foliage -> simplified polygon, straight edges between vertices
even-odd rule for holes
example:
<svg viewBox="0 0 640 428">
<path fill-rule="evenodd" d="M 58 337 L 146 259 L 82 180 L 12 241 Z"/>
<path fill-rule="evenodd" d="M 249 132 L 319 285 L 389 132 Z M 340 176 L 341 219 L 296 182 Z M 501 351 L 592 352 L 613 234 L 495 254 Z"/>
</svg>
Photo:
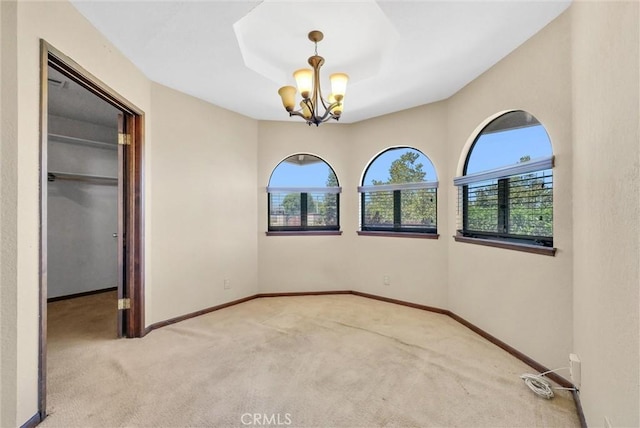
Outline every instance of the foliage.
<svg viewBox="0 0 640 428">
<path fill-rule="evenodd" d="M 398 223 L 403 227 L 436 228 L 436 196 L 435 189 L 419 189 L 411 190 L 394 191 L 399 193 L 399 200 L 393 191 L 371 192 L 365 195 L 364 209 L 365 217 L 364 223 L 366 226 L 393 227 L 394 223 Z M 389 177 L 387 181 L 372 180 L 373 185 L 413 183 L 424 182 L 426 174 L 422 163 L 416 162 L 420 155 L 414 152 L 407 151 L 391 163 L 389 170 Z M 400 218 L 394 218 L 394 207 L 396 203 L 400 203 Z"/>
<path fill-rule="evenodd" d="M 337 194 L 331 193 L 324 193 L 307 193 L 307 225 L 313 226 L 337 225 L 337 213 L 338 203 Z M 301 193 L 291 193 L 286 195 L 282 201 L 281 205 L 285 215 L 289 217 L 295 217 L 300 218 L 301 214 Z M 333 171 L 330 168 L 326 182 L 327 187 L 338 187 L 337 179 Z M 288 219 L 286 223 L 291 223 L 292 219 Z"/>
<path fill-rule="evenodd" d="M 419 157 L 418 153 L 407 151 L 391 163 L 389 170 L 389 178 L 387 182 L 372 180 L 372 185 L 411 183 L 423 182 L 427 173 L 422 170 L 423 164 L 415 162 Z"/>
<path fill-rule="evenodd" d="M 306 221 L 308 226 L 330 226 L 337 225 L 338 196 L 334 193 L 329 193 L 320 192 L 316 193 L 306 193 L 307 209 Z M 302 219 L 302 214 L 301 205 L 303 193 L 287 193 L 282 200 L 272 209 L 271 218 L 271 225 L 300 226 Z M 330 168 L 326 183 L 327 187 L 338 187 L 337 178 Z"/>
<path fill-rule="evenodd" d="M 326 182 L 326 186 L 329 187 L 337 187 L 338 185 L 337 177 L 333 171 L 334 170 L 329 169 L 328 174 L 328 176 Z"/>
<path fill-rule="evenodd" d="M 286 215 L 292 216 L 297 215 L 299 216 L 301 211 L 301 193 L 288 193 L 284 198 L 282 202 L 282 206 Z M 316 212 L 316 204 L 314 198 L 308 198 L 307 204 L 309 212 Z"/>
<path fill-rule="evenodd" d="M 331 194 L 324 194 L 322 200 L 318 200 L 317 202 L 319 218 L 322 220 L 324 225 L 337 225 L 337 213 L 338 195 L 333 193 Z M 338 182 L 334 172 L 330 168 L 326 182 L 326 187 L 338 187 Z"/>
<path fill-rule="evenodd" d="M 553 237 L 553 184 L 551 174 L 547 171 L 541 171 L 536 173 L 523 174 L 506 178 L 468 186 L 467 223 L 467 230 L 496 233 L 506 233 L 515 235 Z M 508 203 L 503 205 L 498 199 L 498 186 L 506 186 Z M 526 155 L 520 158 L 520 163 L 530 161 L 530 156 Z M 504 224 L 504 229 L 499 231 L 499 224 Z M 501 222 L 500 216 L 504 217 Z"/>
</svg>

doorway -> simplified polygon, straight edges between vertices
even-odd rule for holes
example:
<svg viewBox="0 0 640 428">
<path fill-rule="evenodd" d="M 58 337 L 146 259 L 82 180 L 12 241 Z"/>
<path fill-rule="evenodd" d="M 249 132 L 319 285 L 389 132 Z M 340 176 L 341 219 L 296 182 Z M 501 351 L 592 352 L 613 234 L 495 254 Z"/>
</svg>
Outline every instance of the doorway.
<svg viewBox="0 0 640 428">
<path fill-rule="evenodd" d="M 143 239 L 144 233 L 143 200 L 143 112 L 45 41 L 41 41 L 41 123 L 40 274 L 40 309 L 39 414 L 42 421 L 46 416 L 47 374 L 48 301 L 100 294 L 102 304 L 107 304 L 105 314 L 113 320 L 112 337 L 140 337 L 145 334 L 144 315 Z"/>
</svg>

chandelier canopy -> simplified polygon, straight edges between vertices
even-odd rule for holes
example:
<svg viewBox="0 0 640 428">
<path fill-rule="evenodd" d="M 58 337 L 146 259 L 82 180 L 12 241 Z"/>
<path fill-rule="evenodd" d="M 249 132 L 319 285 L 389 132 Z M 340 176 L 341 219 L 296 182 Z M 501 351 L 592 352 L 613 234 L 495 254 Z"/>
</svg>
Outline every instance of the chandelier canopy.
<svg viewBox="0 0 640 428">
<path fill-rule="evenodd" d="M 332 91 L 325 101 L 320 86 L 320 69 L 325 59 L 317 54 L 317 45 L 324 37 L 322 31 L 314 30 L 309 33 L 308 37 L 315 45 L 315 54 L 308 58 L 308 63 L 314 69 L 298 69 L 293 74 L 299 91 L 302 97 L 299 110 L 294 110 L 295 102 L 296 88 L 292 86 L 283 86 L 278 91 L 285 109 L 289 112 L 289 116 L 300 116 L 306 121 L 308 125 L 315 124 L 316 126 L 331 119 L 338 121 L 342 113 L 344 97 L 348 80 L 348 75 L 344 73 L 335 73 L 330 75 Z"/>
</svg>

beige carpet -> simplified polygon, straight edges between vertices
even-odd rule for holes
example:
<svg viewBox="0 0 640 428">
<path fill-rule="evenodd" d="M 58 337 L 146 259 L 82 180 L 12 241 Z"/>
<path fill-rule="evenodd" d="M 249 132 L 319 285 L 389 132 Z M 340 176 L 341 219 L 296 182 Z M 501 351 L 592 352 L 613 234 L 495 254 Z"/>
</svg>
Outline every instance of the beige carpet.
<svg viewBox="0 0 640 428">
<path fill-rule="evenodd" d="M 115 339 L 115 297 L 112 292 L 49 304 L 48 381 L 48 414 L 42 427 L 65 426 L 241 427 L 246 426 L 334 427 L 454 427 L 561 427 L 580 426 L 570 394 L 561 390 L 552 401 L 535 396 L 518 376 L 532 369 L 448 317 L 351 295 L 261 298 L 154 331 L 142 339 Z"/>
</svg>

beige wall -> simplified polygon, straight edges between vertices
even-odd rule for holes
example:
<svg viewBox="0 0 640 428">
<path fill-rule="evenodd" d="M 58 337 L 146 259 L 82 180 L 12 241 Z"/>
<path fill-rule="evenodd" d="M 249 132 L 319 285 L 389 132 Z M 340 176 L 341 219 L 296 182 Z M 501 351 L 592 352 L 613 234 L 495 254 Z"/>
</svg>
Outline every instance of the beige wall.
<svg viewBox="0 0 640 428">
<path fill-rule="evenodd" d="M 312 291 L 343 290 L 351 283 L 349 258 L 351 253 L 349 235 L 355 233 L 350 226 L 344 224 L 346 217 L 340 214 L 341 228 L 344 232 L 342 236 L 266 236 L 267 226 L 267 196 L 266 189 L 273 169 L 285 158 L 296 153 L 310 153 L 323 159 L 334 169 L 343 192 L 340 196 L 341 213 L 344 205 L 350 206 L 352 197 L 347 190 L 355 185 L 348 180 L 349 161 L 345 154 L 345 148 L 349 143 L 349 128 L 338 125 L 326 125 L 311 129 L 302 123 L 260 122 L 258 137 L 258 192 L 257 199 L 258 215 L 256 220 L 258 226 L 259 258 L 259 292 Z"/>
<path fill-rule="evenodd" d="M 382 151 L 393 146 L 411 146 L 423 152 L 434 164 L 437 173 L 446 166 L 445 133 L 446 114 L 444 104 L 438 103 L 352 125 L 325 125 L 311 129 L 300 122 L 259 122 L 258 176 L 260 188 L 258 198 L 259 266 L 259 292 L 353 290 L 446 308 L 447 240 L 443 235 L 439 240 L 358 236 L 360 200 L 356 189 L 361 183 L 363 172 L 371 160 Z M 341 236 L 266 236 L 267 224 L 267 195 L 265 190 L 271 173 L 281 160 L 294 153 L 312 153 L 322 158 L 334 168 L 342 190 L 340 197 L 340 210 Z M 446 203 L 448 187 L 446 183 L 439 191 L 439 230 L 447 227 Z M 391 285 L 383 286 L 383 276 L 390 276 Z"/>
<path fill-rule="evenodd" d="M 254 294 L 257 290 L 256 185 L 257 122 L 152 83 L 90 25 L 68 2 L 2 2 L 2 105 L 18 106 L 16 114 L 3 107 L 2 148 L 2 244 L 3 263 L 2 276 L 2 425 L 22 424 L 37 412 L 39 217 L 39 101 L 40 38 L 44 39 L 145 112 L 146 130 L 145 199 L 146 293 L 147 324 Z M 230 279 L 231 289 L 223 290 L 223 278 Z M 236 211 L 226 211 L 230 201 Z M 17 29 L 10 28 L 17 18 Z"/>
<path fill-rule="evenodd" d="M 582 361 L 582 383 L 581 398 L 589 426 L 603 426 L 605 417 L 615 426 L 640 426 L 639 404 L 640 400 L 639 319 L 640 255 L 640 181 L 639 158 L 640 153 L 639 110 L 640 48 L 639 3 L 629 2 L 579 2 L 572 7 L 573 74 L 574 190 L 573 194 L 574 238 L 574 347 Z"/>
<path fill-rule="evenodd" d="M 442 308 L 447 308 L 447 243 L 451 238 L 447 232 L 449 219 L 447 205 L 450 183 L 447 179 L 446 104 L 441 102 L 408 110 L 355 124 L 352 131 L 353 136 L 346 146 L 351 166 L 349 171 L 352 183 L 347 190 L 354 202 L 342 214 L 343 218 L 348 219 L 353 243 L 350 259 L 353 279 L 351 288 L 359 291 Z M 387 238 L 368 236 L 357 236 L 355 232 L 359 227 L 359 195 L 355 188 L 362 183 L 362 174 L 372 158 L 385 149 L 397 145 L 415 147 L 432 161 L 439 179 L 437 224 L 440 236 L 438 240 L 411 238 Z M 383 276 L 390 276 L 391 286 L 383 285 Z"/>
<path fill-rule="evenodd" d="M 263 292 L 351 289 L 437 307 L 449 309 L 547 366 L 555 368 L 566 366 L 572 350 L 573 284 L 572 262 L 573 258 L 572 207 L 571 18 L 566 12 L 532 39 L 448 100 L 346 126 L 328 126 L 310 129 L 300 123 L 260 123 L 258 165 L 259 193 L 259 290 Z M 459 175 L 470 143 L 483 124 L 498 113 L 512 109 L 523 109 L 535 115 L 545 126 L 552 142 L 555 156 L 554 183 L 554 242 L 559 251 L 552 257 L 454 242 L 452 238 L 456 231 L 457 190 L 452 184 L 453 178 Z M 369 161 L 384 149 L 399 145 L 408 145 L 420 150 L 433 161 L 440 183 L 438 194 L 438 240 L 357 236 L 359 225 L 359 200 L 356 188 Z M 343 188 L 340 213 L 342 236 L 318 237 L 314 236 L 268 237 L 264 235 L 267 225 L 265 186 L 272 170 L 284 157 L 299 152 L 309 152 L 321 156 L 334 167 Z M 391 277 L 391 286 L 382 285 L 384 275 Z"/>
<path fill-rule="evenodd" d="M 566 367 L 572 347 L 572 264 L 573 248 L 571 218 L 572 177 L 571 172 L 572 147 L 571 126 L 571 73 L 570 18 L 566 11 L 535 36 L 448 100 L 448 175 L 445 179 L 449 185 L 455 176 L 460 175 L 469 146 L 479 127 L 490 117 L 505 110 L 520 109 L 530 112 L 545 126 L 551 140 L 555 158 L 554 179 L 554 246 L 558 249 L 555 257 L 531 254 L 452 241 L 450 237 L 455 234 L 456 222 L 457 191 L 451 190 L 448 202 L 450 225 L 446 233 L 449 244 L 449 307 L 452 311 L 538 361 L 552 368 Z"/>
<path fill-rule="evenodd" d="M 0 287 L 1 369 L 0 425 L 20 425 L 37 412 L 39 141 L 39 41 L 42 37 L 146 112 L 146 325 L 259 292 L 309 291 L 351 289 L 449 309 L 547 366 L 566 367 L 569 352 L 577 352 L 583 360 L 582 397 L 590 424 L 601 425 L 606 415 L 614 425 L 638 425 L 638 264 L 639 260 L 638 105 L 638 5 L 629 3 L 574 5 L 540 33 L 448 100 L 351 125 L 327 125 L 311 129 L 299 122 L 255 122 L 149 81 L 66 2 L 0 2 L 2 100 L 0 107 L 2 146 L 0 160 L 1 223 Z M 452 184 L 474 133 L 489 117 L 508 109 L 524 109 L 535 115 L 548 129 L 556 158 L 554 201 L 555 258 L 454 242 L 457 193 Z M 431 159 L 438 174 L 438 240 L 357 236 L 360 203 L 356 191 L 367 163 L 380 151 L 399 144 L 417 148 Z M 271 171 L 283 158 L 300 151 L 323 157 L 334 169 L 341 184 L 341 236 L 311 237 L 267 237 L 266 188 Z M 593 205 L 593 191 L 609 203 Z M 223 289 L 223 278 L 229 278 L 232 289 Z M 391 278 L 390 286 L 382 285 L 385 274 Z M 613 182 L 616 172 L 628 179 Z"/>
<path fill-rule="evenodd" d="M 16 324 L 17 314 L 17 194 L 17 159 L 18 141 L 16 129 L 17 115 L 17 44 L 15 38 L 17 22 L 17 13 L 16 4 L 12 2 L 0 2 L 0 79 L 0 160 L 0 314 L 0 426 L 9 426 L 15 424 L 17 399 L 17 341 L 18 329 Z"/>
<path fill-rule="evenodd" d="M 17 148 L 17 236 L 17 280 L 3 285 L 17 291 L 17 318 L 8 321 L 17 327 L 17 346 L 10 356 L 17 358 L 16 408 L 7 410 L 12 415 L 2 416 L 7 420 L 21 425 L 37 412 L 38 321 L 39 303 L 39 148 L 40 76 L 40 38 L 44 39 L 80 64 L 90 72 L 145 111 L 149 111 L 149 82 L 137 69 L 108 43 L 68 2 L 19 2 L 17 6 L 17 67 L 19 71 L 17 82 L 18 107 L 16 120 Z M 10 391 L 2 395 L 13 396 Z"/>
<path fill-rule="evenodd" d="M 154 233 L 147 249 L 150 271 L 146 295 L 146 325 L 258 293 L 257 292 L 257 235 L 256 231 L 257 199 L 257 122 L 157 84 L 152 84 L 151 93 L 153 121 L 147 124 L 154 136 L 152 149 L 149 154 L 152 175 L 146 179 L 152 182 L 149 204 Z M 224 278 L 229 279 L 230 289 L 224 289 Z"/>
<path fill-rule="evenodd" d="M 271 171 L 284 156 L 301 151 L 319 154 L 335 167 L 341 186 L 341 224 L 344 234 L 339 237 L 266 237 L 266 195 L 261 187 L 259 203 L 259 240 L 260 292 L 350 289 L 447 308 L 551 368 L 567 367 L 569 352 L 577 352 L 583 361 L 582 397 L 589 425 L 601 426 L 606 415 L 614 426 L 637 426 L 639 389 L 638 332 L 639 247 L 638 213 L 638 4 L 596 2 L 572 7 L 533 38 L 451 98 L 439 104 L 425 106 L 340 128 L 309 129 L 297 123 L 260 123 L 259 186 L 265 186 Z M 555 258 L 455 242 L 457 192 L 450 182 L 460 173 L 468 149 L 477 132 L 497 113 L 519 108 L 534 114 L 545 126 L 552 142 L 555 158 L 554 181 L 554 241 L 557 251 Z M 380 151 L 392 145 L 410 145 L 423 151 L 433 161 L 440 179 L 438 218 L 440 240 L 357 237 L 359 205 L 356 190 L 367 162 Z M 390 275 L 392 286 L 382 286 L 382 275 Z M 594 205 L 594 193 L 610 203 Z M 616 193 L 610 190 L 616 173 L 625 177 L 615 181 Z"/>
</svg>

